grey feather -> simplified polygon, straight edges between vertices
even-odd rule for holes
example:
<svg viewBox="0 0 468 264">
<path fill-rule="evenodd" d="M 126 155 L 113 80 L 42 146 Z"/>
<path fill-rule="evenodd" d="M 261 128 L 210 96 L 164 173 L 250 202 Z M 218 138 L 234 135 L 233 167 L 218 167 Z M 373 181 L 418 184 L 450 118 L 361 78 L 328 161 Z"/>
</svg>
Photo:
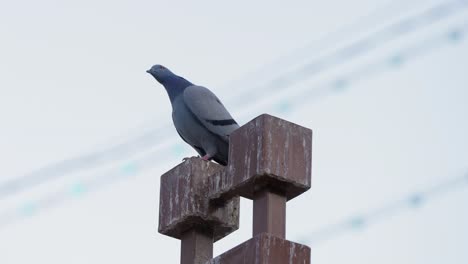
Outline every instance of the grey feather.
<svg viewBox="0 0 468 264">
<path fill-rule="evenodd" d="M 209 131 L 220 137 L 227 142 L 230 134 L 239 127 L 230 114 L 218 98 L 211 91 L 204 87 L 198 86 L 190 86 L 184 91 L 183 95 L 184 101 L 188 107 L 193 113 Z"/>
<path fill-rule="evenodd" d="M 154 76 L 166 89 L 170 98 L 173 110 L 172 117 L 175 127 L 181 138 L 190 145 L 202 156 L 212 159 L 221 164 L 226 165 L 228 161 L 229 135 L 239 127 L 238 125 L 218 98 L 211 91 L 204 87 L 194 85 L 185 79 L 174 74 L 161 65 L 155 65 L 148 72 Z"/>
</svg>

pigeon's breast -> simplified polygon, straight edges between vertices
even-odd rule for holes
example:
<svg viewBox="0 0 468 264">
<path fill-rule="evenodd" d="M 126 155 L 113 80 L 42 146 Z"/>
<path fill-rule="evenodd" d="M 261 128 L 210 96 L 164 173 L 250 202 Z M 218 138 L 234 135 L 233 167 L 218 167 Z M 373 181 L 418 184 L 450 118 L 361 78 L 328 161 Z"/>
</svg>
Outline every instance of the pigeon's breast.
<svg viewBox="0 0 468 264">
<path fill-rule="evenodd" d="M 182 98 L 180 97 L 173 101 L 173 108 L 172 117 L 174 125 L 178 132 L 185 141 L 192 146 L 203 147 L 204 141 L 212 135 L 200 122 L 183 102 Z"/>
</svg>

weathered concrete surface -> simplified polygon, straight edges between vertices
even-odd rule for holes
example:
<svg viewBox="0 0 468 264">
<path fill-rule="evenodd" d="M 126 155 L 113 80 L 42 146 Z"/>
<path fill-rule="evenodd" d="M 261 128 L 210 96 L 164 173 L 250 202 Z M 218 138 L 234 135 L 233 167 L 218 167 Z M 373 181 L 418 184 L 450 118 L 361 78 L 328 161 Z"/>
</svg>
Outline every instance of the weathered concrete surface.
<svg viewBox="0 0 468 264">
<path fill-rule="evenodd" d="M 205 264 L 300 264 L 310 264 L 310 247 L 296 243 L 264 233 L 253 238 L 239 245 L 232 249 L 209 261 Z"/>
<path fill-rule="evenodd" d="M 234 132 L 230 136 L 229 163 L 226 170 L 220 171 L 210 178 L 210 197 L 215 200 L 220 200 L 239 195 L 248 198 L 253 199 L 256 192 L 266 187 L 276 192 L 284 194 L 288 201 L 308 190 L 311 186 L 312 130 L 284 120 L 264 114 L 249 122 Z"/>
<path fill-rule="evenodd" d="M 180 264 L 200 264 L 204 263 L 212 258 L 213 254 L 213 239 L 211 235 L 207 235 L 203 233 L 199 232 L 195 230 L 191 230 L 183 234 L 181 241 L 181 253 Z"/>
<path fill-rule="evenodd" d="M 275 236 L 281 238 L 286 238 L 286 196 L 274 193 L 273 193 L 268 190 L 264 190 L 258 193 L 257 193 L 253 200 L 253 220 L 252 231 L 253 237 L 262 233 L 267 233 Z"/>
<path fill-rule="evenodd" d="M 222 171 L 225 167 L 212 162 L 204 161 L 198 158 L 190 158 L 185 161 L 161 176 L 160 193 L 159 224 L 158 232 L 176 238 L 181 239 L 183 234 L 192 228 L 213 236 L 214 241 L 219 240 L 239 228 L 239 197 L 235 197 L 227 201 L 222 205 L 217 206 L 209 202 L 208 193 L 208 179 L 210 175 Z"/>
</svg>

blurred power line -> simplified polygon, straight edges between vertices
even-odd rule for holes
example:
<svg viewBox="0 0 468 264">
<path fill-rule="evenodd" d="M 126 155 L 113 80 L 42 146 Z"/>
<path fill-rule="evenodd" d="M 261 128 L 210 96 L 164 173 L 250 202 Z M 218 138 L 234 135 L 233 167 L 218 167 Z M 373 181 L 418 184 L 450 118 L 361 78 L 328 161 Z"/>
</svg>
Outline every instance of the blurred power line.
<svg viewBox="0 0 468 264">
<path fill-rule="evenodd" d="M 122 165 L 115 167 L 107 172 L 94 175 L 87 180 L 80 180 L 71 185 L 66 186 L 48 194 L 39 199 L 20 204 L 19 206 L 6 210 L 0 212 L 0 227 L 17 221 L 51 207 L 56 206 L 70 199 L 78 197 L 86 193 L 97 190 L 102 187 L 123 179 L 139 174 L 149 169 L 159 166 L 169 158 L 167 154 L 170 149 L 175 146 L 172 144 L 167 144 L 162 148 L 157 148 L 134 159 L 127 161 Z M 397 53 L 399 57 L 398 61 L 403 60 L 407 62 L 433 51 L 437 48 L 443 47 L 447 44 L 461 41 L 468 30 L 468 24 L 452 26 L 448 29 L 429 38 L 421 40 L 417 43 L 401 49 Z M 373 70 L 358 70 L 354 73 L 360 78 L 354 78 L 350 75 L 347 80 L 359 80 L 372 76 L 377 73 L 382 73 L 393 69 L 395 61 L 393 52 L 391 57 L 379 60 L 366 66 Z M 438 185 L 429 191 L 412 195 L 411 201 L 416 204 L 424 199 L 426 194 L 433 195 L 452 189 L 452 183 L 449 182 Z M 341 91 L 343 85 L 350 86 L 354 82 L 348 81 L 341 83 L 341 77 L 327 85 L 320 95 L 332 94 Z M 309 102 L 318 95 L 306 90 L 292 97 L 300 100 L 294 102 L 294 106 Z M 325 233 L 328 238 L 330 234 L 339 233 L 342 228 L 348 226 L 341 224 L 331 227 L 331 230 L 328 226 L 325 230 L 330 229 L 330 232 L 321 231 L 320 233 Z M 382 213 L 385 214 L 394 210 L 393 206 L 379 208 L 379 210 L 373 211 L 372 217 L 375 218 Z M 351 221 L 351 226 L 361 226 L 368 220 L 358 216 Z M 291 104 L 289 108 L 281 109 L 281 111 L 290 110 Z M 281 103 L 288 102 L 289 98 L 285 101 L 282 98 Z M 468 175 L 465 175 L 463 179 L 468 180 Z M 184 153 L 177 153 L 180 156 Z M 456 182 L 460 182 L 457 177 Z"/>
<path fill-rule="evenodd" d="M 319 228 L 316 230 L 306 235 L 301 239 L 305 244 L 314 245 L 320 244 L 330 240 L 334 239 L 351 231 L 363 230 L 373 224 L 391 219 L 393 217 L 406 211 L 420 208 L 434 199 L 442 195 L 447 195 L 460 189 L 468 187 L 468 172 L 465 172 L 465 174 L 460 176 L 454 177 L 445 181 L 438 183 L 427 189 L 422 191 L 416 191 L 397 200 L 377 207 L 366 212 L 361 213 L 348 217 L 343 220 L 333 224 Z"/>
<path fill-rule="evenodd" d="M 319 73 L 367 53 L 378 47 L 407 34 L 416 31 L 459 12 L 467 6 L 465 1 L 448 1 L 428 9 L 423 12 L 396 22 L 361 39 L 318 59 L 313 60 L 300 67 L 276 78 L 259 87 L 254 88 L 233 97 L 229 102 L 234 105 L 241 105 L 245 108 L 248 104 L 255 105 L 256 99 L 259 95 L 265 96 L 265 90 L 269 94 L 282 88 L 293 85 L 304 79 L 308 79 Z M 91 169 L 109 163 L 123 160 L 151 148 L 164 148 L 176 142 L 169 124 L 155 128 L 149 128 L 142 134 L 107 148 L 77 157 L 57 162 L 19 177 L 0 184 L 0 198 L 6 197 L 26 189 L 48 181 L 87 169 Z M 337 90 L 348 83 L 342 81 L 336 83 Z M 249 102 L 246 98 L 253 98 Z M 281 104 L 287 106 L 288 102 Z"/>
</svg>

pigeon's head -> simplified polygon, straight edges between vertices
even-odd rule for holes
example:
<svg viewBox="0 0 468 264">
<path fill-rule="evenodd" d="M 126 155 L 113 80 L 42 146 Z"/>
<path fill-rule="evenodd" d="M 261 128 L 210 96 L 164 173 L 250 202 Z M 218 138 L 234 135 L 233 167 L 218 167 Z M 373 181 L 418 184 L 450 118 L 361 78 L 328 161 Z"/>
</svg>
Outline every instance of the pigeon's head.
<svg viewBox="0 0 468 264">
<path fill-rule="evenodd" d="M 158 64 L 153 66 L 148 70 L 146 72 L 152 75 L 158 82 L 163 83 L 169 78 L 174 76 L 174 75 L 170 70 L 165 67 L 161 65 Z"/>
</svg>

